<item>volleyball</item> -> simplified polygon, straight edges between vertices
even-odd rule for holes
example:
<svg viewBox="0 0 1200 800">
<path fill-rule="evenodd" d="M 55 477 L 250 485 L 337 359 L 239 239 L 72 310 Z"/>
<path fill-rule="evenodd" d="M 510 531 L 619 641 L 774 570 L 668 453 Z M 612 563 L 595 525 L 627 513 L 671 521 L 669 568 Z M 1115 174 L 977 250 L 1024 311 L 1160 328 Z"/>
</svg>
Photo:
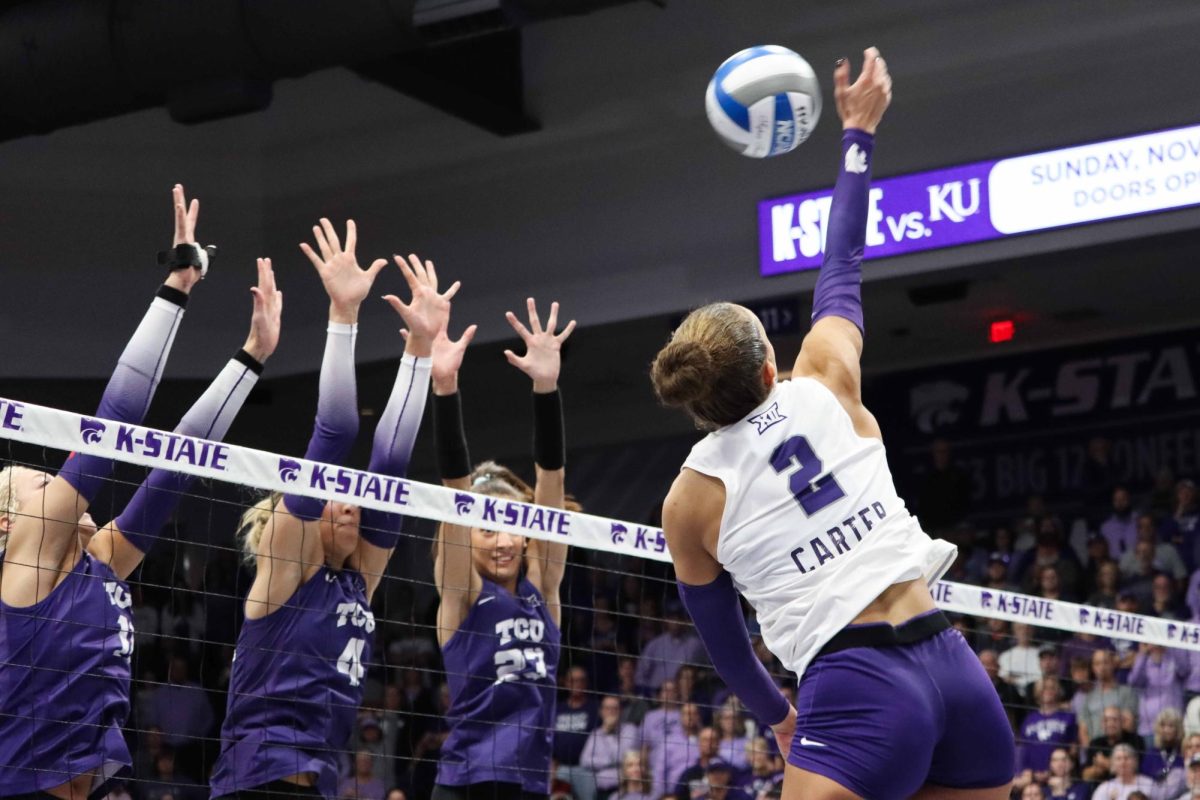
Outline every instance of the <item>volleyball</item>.
<svg viewBox="0 0 1200 800">
<path fill-rule="evenodd" d="M 709 83 L 706 94 L 706 111 L 710 123 L 722 141 L 741 154 L 752 158 L 763 158 L 787 153 L 805 141 L 817 124 L 822 109 L 819 83 L 811 66 L 800 55 L 785 47 L 767 45 L 748 48 L 737 53 L 720 65 Z"/>
</svg>

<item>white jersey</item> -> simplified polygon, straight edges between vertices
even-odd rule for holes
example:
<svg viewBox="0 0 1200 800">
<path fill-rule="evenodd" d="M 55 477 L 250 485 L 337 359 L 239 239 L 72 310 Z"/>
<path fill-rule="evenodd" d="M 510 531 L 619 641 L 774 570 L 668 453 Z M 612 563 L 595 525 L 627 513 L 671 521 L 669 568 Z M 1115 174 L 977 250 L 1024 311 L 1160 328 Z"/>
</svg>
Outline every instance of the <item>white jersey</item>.
<svg viewBox="0 0 1200 800">
<path fill-rule="evenodd" d="M 777 383 L 766 400 L 745 419 L 714 432 L 695 445 L 683 466 L 723 481 L 726 497 L 716 556 L 756 612 L 765 644 L 788 668 L 800 676 L 822 647 L 892 584 L 923 578 L 932 584 L 948 569 L 958 552 L 951 543 L 931 539 L 905 507 L 894 486 L 880 439 L 859 437 L 847 412 L 828 388 L 811 377 Z"/>
</svg>

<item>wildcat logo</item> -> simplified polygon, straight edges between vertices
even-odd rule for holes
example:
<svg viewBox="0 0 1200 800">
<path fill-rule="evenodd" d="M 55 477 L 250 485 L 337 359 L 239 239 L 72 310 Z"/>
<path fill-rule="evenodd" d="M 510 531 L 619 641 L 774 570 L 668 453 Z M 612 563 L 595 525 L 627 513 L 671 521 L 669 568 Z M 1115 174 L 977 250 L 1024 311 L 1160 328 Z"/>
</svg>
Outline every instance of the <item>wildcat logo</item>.
<svg viewBox="0 0 1200 800">
<path fill-rule="evenodd" d="M 464 493 L 459 493 L 455 492 L 455 506 L 457 513 L 461 516 L 469 515 L 474 506 L 475 500 L 471 495 Z"/>
<path fill-rule="evenodd" d="M 294 483 L 298 480 L 302 465 L 296 460 L 285 458 L 279 458 L 278 473 L 282 481 L 289 483 Z"/>
<path fill-rule="evenodd" d="M 618 523 L 611 523 L 611 539 L 614 544 L 620 544 L 624 542 L 628 531 L 627 527 Z"/>
<path fill-rule="evenodd" d="M 96 444 L 101 441 L 106 430 L 107 426 L 100 420 L 84 417 L 80 419 L 80 433 L 82 440 L 85 444 Z"/>
<path fill-rule="evenodd" d="M 749 418 L 748 421 L 757 427 L 757 433 L 761 435 L 768 429 L 779 422 L 783 421 L 788 418 L 779 412 L 778 407 L 778 403 L 773 403 L 768 409 L 761 413 Z"/>
<path fill-rule="evenodd" d="M 845 156 L 844 167 L 846 172 L 857 174 L 862 174 L 866 172 L 867 168 L 867 154 L 860 149 L 857 143 L 852 143 Z"/>
<path fill-rule="evenodd" d="M 968 389 L 960 384 L 944 380 L 921 384 L 912 389 L 910 395 L 910 414 L 914 419 L 918 428 L 922 433 L 931 434 L 938 428 L 954 424 L 961 417 L 961 407 L 969 395 Z"/>
</svg>

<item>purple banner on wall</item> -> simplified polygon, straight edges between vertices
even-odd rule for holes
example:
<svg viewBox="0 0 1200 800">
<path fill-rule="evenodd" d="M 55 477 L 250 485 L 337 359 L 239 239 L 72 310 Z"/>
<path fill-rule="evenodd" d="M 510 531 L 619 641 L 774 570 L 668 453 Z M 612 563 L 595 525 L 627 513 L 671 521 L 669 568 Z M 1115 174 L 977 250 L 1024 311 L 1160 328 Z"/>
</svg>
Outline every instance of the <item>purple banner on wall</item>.
<svg viewBox="0 0 1200 800">
<path fill-rule="evenodd" d="M 1200 204 L 1200 125 L 1005 159 L 983 162 L 875 181 L 871 190 L 865 258 L 879 258 L 984 241 L 1020 234 Z M 760 271 L 764 276 L 820 267 L 832 190 L 827 190 L 766 200 L 759 203 Z"/>
</svg>

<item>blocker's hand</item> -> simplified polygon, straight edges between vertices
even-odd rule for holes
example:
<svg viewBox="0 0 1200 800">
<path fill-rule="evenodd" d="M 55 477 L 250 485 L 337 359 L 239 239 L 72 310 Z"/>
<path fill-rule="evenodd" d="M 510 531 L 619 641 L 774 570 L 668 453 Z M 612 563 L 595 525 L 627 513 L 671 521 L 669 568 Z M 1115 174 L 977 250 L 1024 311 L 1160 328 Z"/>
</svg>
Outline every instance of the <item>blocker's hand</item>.
<svg viewBox="0 0 1200 800">
<path fill-rule="evenodd" d="M 416 255 L 411 253 L 407 262 L 399 255 L 394 256 L 395 262 L 402 272 L 413 296 L 411 302 L 407 304 L 394 295 L 387 295 L 382 298 L 401 316 L 408 330 L 403 334 L 411 354 L 422 357 L 429 357 L 432 343 L 439 333 L 448 326 L 452 299 L 461 287 L 461 281 L 455 281 L 445 292 L 439 293 L 437 272 L 432 261 L 423 261 Z"/>
<path fill-rule="evenodd" d="M 886 63 L 876 47 L 871 47 L 864 51 L 864 67 L 855 83 L 850 84 L 850 66 L 848 60 L 841 58 L 834 72 L 834 91 L 835 103 L 844 128 L 857 128 L 873 135 L 892 99 L 892 81 Z"/>
<path fill-rule="evenodd" d="M 189 203 L 186 198 L 184 188 L 181 184 L 175 184 L 172 190 L 174 221 L 173 247 L 183 244 L 197 244 L 195 232 L 199 209 L 199 202 L 194 197 Z M 173 270 L 166 280 L 165 284 L 188 294 L 191 289 L 201 278 L 201 270 L 197 268 Z"/>
<path fill-rule="evenodd" d="M 250 333 L 243 349 L 260 363 L 264 363 L 274 352 L 279 341 L 283 303 L 283 292 L 277 289 L 270 258 L 260 258 L 257 260 L 258 284 L 250 290 L 253 296 L 253 309 Z"/>
<path fill-rule="evenodd" d="M 573 319 L 556 335 L 559 305 L 556 301 L 551 304 L 549 316 L 545 330 L 541 325 L 534 298 L 530 297 L 527 301 L 529 328 L 520 322 L 512 311 L 506 312 L 506 319 L 525 343 L 527 350 L 524 356 L 519 357 L 511 350 L 504 351 L 507 361 L 533 379 L 533 391 L 539 393 L 550 393 L 556 389 L 561 366 L 561 351 L 562 345 L 577 325 Z"/>
<path fill-rule="evenodd" d="M 331 222 L 326 218 L 320 218 L 320 224 L 313 227 L 313 233 L 320 252 L 316 253 L 308 243 L 301 243 L 300 248 L 317 269 L 331 302 L 331 320 L 340 323 L 353 323 L 357 321 L 359 307 L 370 291 L 376 277 L 386 265 L 386 259 L 377 259 L 365 270 L 358 265 L 355 254 L 357 239 L 356 225 L 352 219 L 346 222 L 346 241 L 344 250 Z"/>
</svg>

